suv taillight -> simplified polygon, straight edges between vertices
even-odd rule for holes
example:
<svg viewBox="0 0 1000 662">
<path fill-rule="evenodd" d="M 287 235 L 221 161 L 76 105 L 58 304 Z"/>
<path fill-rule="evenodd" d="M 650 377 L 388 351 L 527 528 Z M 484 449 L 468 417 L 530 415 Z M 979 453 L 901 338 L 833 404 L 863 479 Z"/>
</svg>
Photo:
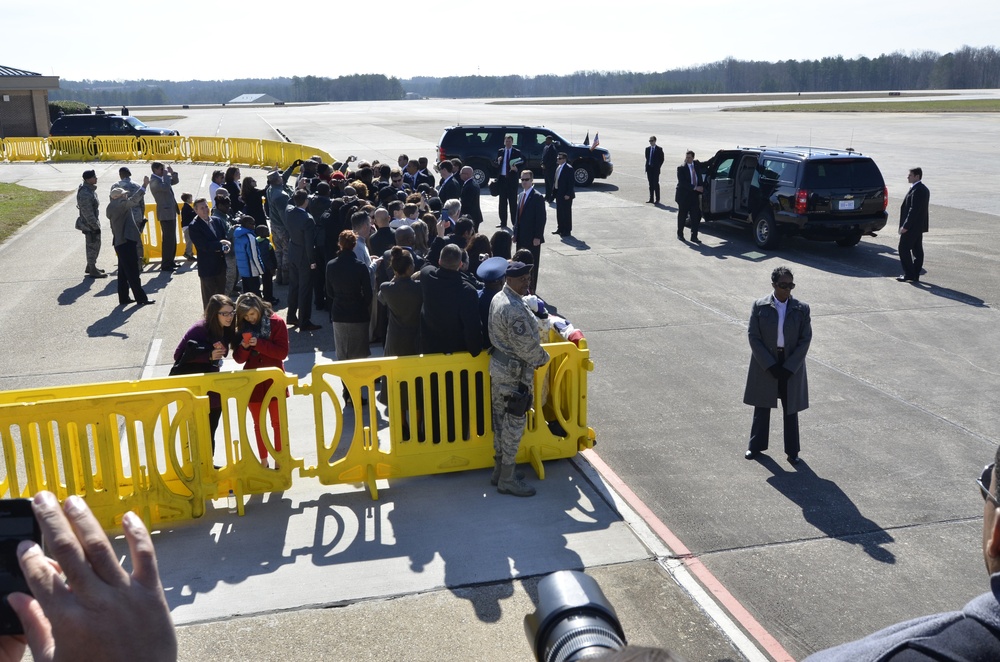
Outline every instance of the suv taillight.
<svg viewBox="0 0 1000 662">
<path fill-rule="evenodd" d="M 807 189 L 799 189 L 796 194 L 795 203 L 795 212 L 798 214 L 805 214 L 806 212 L 809 193 Z"/>
<path fill-rule="evenodd" d="M 446 153 L 444 148 L 439 146 L 438 151 L 439 149 L 438 160 L 439 163 L 447 159 Z"/>
<path fill-rule="evenodd" d="M 883 196 L 883 210 L 884 212 L 887 208 L 888 202 L 888 191 L 887 187 L 884 187 Z"/>
</svg>

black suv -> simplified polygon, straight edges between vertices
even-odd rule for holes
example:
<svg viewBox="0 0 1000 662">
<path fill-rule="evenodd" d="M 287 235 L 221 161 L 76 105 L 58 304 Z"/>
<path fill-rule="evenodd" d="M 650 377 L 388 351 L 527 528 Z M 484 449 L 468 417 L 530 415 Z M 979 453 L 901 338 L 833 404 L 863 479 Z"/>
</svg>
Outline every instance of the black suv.
<svg viewBox="0 0 1000 662">
<path fill-rule="evenodd" d="M 50 136 L 120 136 L 125 135 L 138 136 L 175 136 L 180 134 L 174 130 L 157 128 L 148 126 L 133 116 L 125 116 L 103 113 L 77 114 L 64 115 L 56 119 L 50 129 Z"/>
<path fill-rule="evenodd" d="M 800 235 L 808 239 L 834 241 L 845 247 L 857 245 L 863 235 L 872 235 L 886 225 L 888 194 L 881 172 L 872 159 L 850 149 L 843 150 L 802 147 L 759 147 L 722 150 L 701 166 L 706 179 L 702 199 L 703 216 L 707 220 L 728 220 L 751 226 L 755 243 L 762 248 L 772 247 L 781 235 Z"/>
<path fill-rule="evenodd" d="M 514 146 L 520 151 L 525 162 L 523 168 L 531 170 L 539 180 L 542 176 L 541 159 L 546 137 L 551 136 L 559 151 L 567 152 L 568 162 L 573 166 L 575 183 L 581 186 L 589 186 L 595 178 L 607 179 L 613 171 L 610 154 L 606 149 L 589 147 L 572 143 L 547 128 L 511 125 L 471 125 L 449 127 L 445 129 L 438 146 L 438 163 L 446 159 L 459 158 L 464 164 L 473 168 L 476 182 L 484 187 L 488 180 L 499 175 L 497 160 L 499 151 L 504 145 L 504 136 L 512 136 Z"/>
</svg>

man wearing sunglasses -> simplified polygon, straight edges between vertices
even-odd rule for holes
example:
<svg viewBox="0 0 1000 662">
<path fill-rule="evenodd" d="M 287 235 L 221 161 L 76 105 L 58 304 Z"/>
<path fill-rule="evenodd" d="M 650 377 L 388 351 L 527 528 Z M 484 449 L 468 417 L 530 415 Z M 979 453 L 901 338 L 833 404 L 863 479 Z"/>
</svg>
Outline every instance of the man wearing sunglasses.
<svg viewBox="0 0 1000 662">
<path fill-rule="evenodd" d="M 960 611 L 929 615 L 898 624 L 859 640 L 819 652 L 807 658 L 806 662 L 832 662 L 842 660 L 857 662 L 872 660 L 1000 660 L 1000 502 L 998 498 L 996 464 L 1000 462 L 1000 448 L 994 462 L 986 467 L 977 482 L 984 501 L 983 528 L 983 555 L 990 578 L 991 590 L 973 599 Z"/>
<path fill-rule="evenodd" d="M 754 406 L 753 419 L 746 459 L 751 460 L 768 449 L 770 410 L 777 407 L 778 400 L 782 402 L 783 414 L 784 448 L 788 461 L 793 465 L 799 462 L 799 437 L 798 412 L 808 408 L 808 392 L 805 360 L 812 338 L 810 311 L 808 304 L 792 298 L 791 293 L 795 286 L 792 273 L 786 266 L 778 266 L 771 274 L 773 293 L 754 302 L 748 326 L 748 334 L 752 355 L 749 367 L 743 403 Z"/>
</svg>

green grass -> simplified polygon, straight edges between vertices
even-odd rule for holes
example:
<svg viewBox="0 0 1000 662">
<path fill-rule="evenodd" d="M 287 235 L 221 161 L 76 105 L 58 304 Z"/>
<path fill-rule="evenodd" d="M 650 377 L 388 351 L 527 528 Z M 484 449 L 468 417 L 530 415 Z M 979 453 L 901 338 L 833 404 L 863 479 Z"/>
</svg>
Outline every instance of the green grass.
<svg viewBox="0 0 1000 662">
<path fill-rule="evenodd" d="M 870 102 L 821 103 L 789 104 L 727 108 L 723 110 L 733 112 L 857 112 L 890 113 L 981 112 L 1000 112 L 1000 99 L 968 99 L 966 100 L 935 100 L 890 102 L 886 101 Z"/>
<path fill-rule="evenodd" d="M 9 183 L 0 183 L 0 244 L 21 227 L 71 193 L 70 191 L 40 191 Z"/>
</svg>

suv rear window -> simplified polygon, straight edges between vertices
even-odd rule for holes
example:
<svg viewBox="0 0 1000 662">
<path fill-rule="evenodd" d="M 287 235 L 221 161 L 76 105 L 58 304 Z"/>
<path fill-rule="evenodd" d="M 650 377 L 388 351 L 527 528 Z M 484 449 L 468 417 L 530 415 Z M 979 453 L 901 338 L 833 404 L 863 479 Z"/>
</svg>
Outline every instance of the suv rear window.
<svg viewBox="0 0 1000 662">
<path fill-rule="evenodd" d="M 847 189 L 883 187 L 884 183 L 880 172 L 873 160 L 865 158 L 850 159 L 811 160 L 807 162 L 802 185 L 804 188 L 827 189 Z"/>
</svg>

